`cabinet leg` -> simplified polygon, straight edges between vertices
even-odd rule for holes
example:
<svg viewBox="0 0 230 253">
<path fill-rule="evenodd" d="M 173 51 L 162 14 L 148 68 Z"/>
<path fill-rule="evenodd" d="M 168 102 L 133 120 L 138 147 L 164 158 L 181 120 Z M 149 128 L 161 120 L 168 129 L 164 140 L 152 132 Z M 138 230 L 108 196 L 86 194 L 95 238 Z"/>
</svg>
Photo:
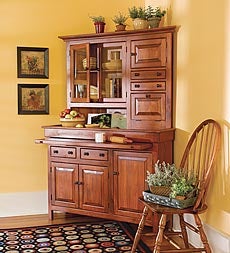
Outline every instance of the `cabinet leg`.
<svg viewBox="0 0 230 253">
<path fill-rule="evenodd" d="M 53 220 L 54 216 L 54 214 L 53 210 L 49 210 L 48 212 L 48 216 L 50 220 Z"/>
</svg>

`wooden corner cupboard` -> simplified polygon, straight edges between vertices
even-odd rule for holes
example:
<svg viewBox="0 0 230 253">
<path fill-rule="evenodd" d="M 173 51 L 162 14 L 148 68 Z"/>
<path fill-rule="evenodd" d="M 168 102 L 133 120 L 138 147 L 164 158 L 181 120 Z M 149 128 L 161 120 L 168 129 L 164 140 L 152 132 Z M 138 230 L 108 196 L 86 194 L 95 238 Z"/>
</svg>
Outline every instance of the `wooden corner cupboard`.
<svg viewBox="0 0 230 253">
<path fill-rule="evenodd" d="M 176 31 L 176 26 L 151 29 L 97 34 L 62 36 L 58 37 L 66 42 L 67 72 L 67 107 L 78 110 L 86 115 L 102 113 L 121 112 L 127 120 L 126 129 L 110 128 L 82 128 L 55 126 L 44 126 L 45 138 L 36 140 L 37 143 L 43 143 L 48 145 L 48 161 L 49 165 L 48 174 L 49 217 L 53 218 L 53 211 L 60 211 L 104 218 L 138 223 L 143 208 L 137 199 L 147 187 L 145 180 L 147 170 L 153 171 L 153 165 L 157 160 L 172 162 L 173 153 L 174 130 L 172 123 L 173 57 L 173 43 Z M 134 143 L 126 144 L 112 143 L 107 140 L 114 135 L 119 135 L 132 139 Z M 99 132 L 104 132 L 107 141 L 103 143 L 95 143 L 95 134 Z"/>
</svg>

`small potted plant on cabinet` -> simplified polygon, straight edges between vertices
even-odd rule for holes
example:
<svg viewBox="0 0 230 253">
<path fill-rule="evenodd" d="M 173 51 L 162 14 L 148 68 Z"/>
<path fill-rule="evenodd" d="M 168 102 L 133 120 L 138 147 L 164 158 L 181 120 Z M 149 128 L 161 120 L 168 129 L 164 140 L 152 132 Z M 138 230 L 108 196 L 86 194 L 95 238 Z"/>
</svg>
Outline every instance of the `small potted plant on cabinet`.
<svg viewBox="0 0 230 253">
<path fill-rule="evenodd" d="M 169 196 L 171 189 L 172 184 L 174 183 L 176 179 L 175 174 L 176 176 L 176 168 L 174 164 L 164 163 L 166 162 L 159 163 L 159 161 L 158 160 L 155 164 L 155 172 L 153 173 L 149 173 L 151 172 L 147 171 L 147 176 L 146 181 L 148 185 L 150 190 L 153 194 L 165 196 Z"/>
<path fill-rule="evenodd" d="M 130 8 L 128 8 L 130 18 L 134 21 L 133 22 L 134 29 L 147 29 L 148 27 L 147 16 L 146 9 L 143 7 L 138 7 L 134 6 Z"/>
<path fill-rule="evenodd" d="M 158 27 L 160 22 L 162 18 L 166 13 L 166 11 L 165 10 L 161 10 L 160 7 L 152 8 L 154 7 L 148 6 L 146 9 L 146 14 L 149 26 L 149 28 L 154 28 Z"/>
<path fill-rule="evenodd" d="M 94 23 L 95 27 L 96 34 L 97 33 L 104 33 L 105 23 L 105 18 L 102 16 L 90 16 L 90 17 Z"/>
<path fill-rule="evenodd" d="M 128 16 L 125 16 L 127 15 L 121 13 L 120 11 L 119 13 L 112 18 L 112 20 L 116 25 L 116 31 L 124 31 L 126 27 L 126 23 L 125 23 L 128 18 Z"/>
</svg>

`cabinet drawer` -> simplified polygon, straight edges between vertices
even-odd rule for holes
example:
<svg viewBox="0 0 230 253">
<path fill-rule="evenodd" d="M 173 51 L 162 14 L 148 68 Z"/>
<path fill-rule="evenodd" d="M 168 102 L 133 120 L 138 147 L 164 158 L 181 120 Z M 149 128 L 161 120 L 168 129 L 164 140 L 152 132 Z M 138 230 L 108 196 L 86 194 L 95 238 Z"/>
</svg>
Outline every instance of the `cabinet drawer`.
<svg viewBox="0 0 230 253">
<path fill-rule="evenodd" d="M 160 91 L 164 91 L 166 87 L 166 86 L 165 82 L 134 82 L 136 83 L 131 83 L 131 90 L 134 91 L 155 91 L 159 90 Z"/>
<path fill-rule="evenodd" d="M 82 148 L 80 152 L 80 157 L 81 159 L 92 160 L 96 160 L 107 161 L 108 159 L 108 151 L 106 150 L 95 150 Z"/>
<path fill-rule="evenodd" d="M 76 158 L 76 153 L 77 155 L 76 148 L 61 147 L 51 146 L 50 149 L 50 156 L 53 157 L 71 158 Z"/>
<path fill-rule="evenodd" d="M 131 72 L 131 79 L 135 80 L 152 79 L 165 79 L 166 77 L 166 70 L 144 70 L 142 71 L 135 71 Z"/>
</svg>

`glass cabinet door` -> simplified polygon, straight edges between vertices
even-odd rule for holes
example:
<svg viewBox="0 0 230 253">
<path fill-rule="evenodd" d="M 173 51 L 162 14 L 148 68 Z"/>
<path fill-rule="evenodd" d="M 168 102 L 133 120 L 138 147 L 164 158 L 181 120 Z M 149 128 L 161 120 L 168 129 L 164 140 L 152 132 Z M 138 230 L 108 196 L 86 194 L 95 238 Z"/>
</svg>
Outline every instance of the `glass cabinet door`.
<svg viewBox="0 0 230 253">
<path fill-rule="evenodd" d="M 125 62 L 126 56 L 125 43 L 107 43 L 103 45 L 101 51 L 102 70 L 101 73 L 101 95 L 103 99 L 103 102 L 124 102 L 126 93 L 125 86 L 125 80 L 124 76 L 126 63 Z"/>
<path fill-rule="evenodd" d="M 126 91 L 124 81 L 126 63 L 125 62 L 126 57 L 125 54 L 125 43 L 104 43 L 96 44 L 88 44 L 70 45 L 70 89 L 71 102 L 82 103 L 113 102 L 125 102 Z"/>
<path fill-rule="evenodd" d="M 70 47 L 70 79 L 71 85 L 70 83 L 71 91 L 71 102 L 89 102 L 89 76 L 88 69 L 89 59 L 88 57 L 89 53 L 89 49 L 88 44 L 85 44 L 81 45 L 74 45 Z"/>
</svg>

